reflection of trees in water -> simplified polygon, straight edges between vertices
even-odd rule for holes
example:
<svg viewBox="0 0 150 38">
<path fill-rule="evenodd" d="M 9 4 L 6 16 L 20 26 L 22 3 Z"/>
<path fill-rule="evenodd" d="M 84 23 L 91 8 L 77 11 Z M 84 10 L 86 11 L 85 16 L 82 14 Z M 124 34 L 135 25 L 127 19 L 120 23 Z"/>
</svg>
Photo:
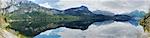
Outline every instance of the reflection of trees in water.
<svg viewBox="0 0 150 38">
<path fill-rule="evenodd" d="M 38 33 L 38 32 L 43 30 L 44 29 L 48 28 L 48 24 L 50 23 L 46 22 L 32 22 L 32 23 L 25 21 L 21 22 L 15 22 L 11 23 L 11 28 L 16 29 L 14 30 L 20 31 L 24 34 L 27 35 L 31 35 L 32 36 L 31 32 L 32 33 L 34 34 Z"/>
<path fill-rule="evenodd" d="M 68 25 L 68 21 L 69 22 L 77 21 L 78 20 L 79 22 L 80 18 L 79 16 L 63 15 L 49 15 L 45 13 L 41 12 L 35 12 L 33 11 L 32 13 L 18 14 L 19 13 L 15 14 L 11 14 L 13 15 L 9 17 L 11 20 L 15 20 L 12 22 L 10 22 L 11 26 L 9 27 L 17 31 L 21 31 L 19 32 L 21 33 L 28 36 L 34 36 L 38 34 L 43 31 L 48 30 L 46 29 L 51 29 L 56 28 L 62 25 L 63 26 L 64 26 L 66 22 Z"/>
<path fill-rule="evenodd" d="M 115 22 L 112 20 L 108 20 L 108 21 L 96 22 L 93 23 L 93 25 L 98 25 L 96 26 L 103 25 L 109 24 Z"/>
<path fill-rule="evenodd" d="M 99 14 L 97 15 L 90 15 L 92 16 L 88 15 L 81 15 L 83 14 L 79 15 L 73 15 L 63 14 L 55 15 L 55 14 L 53 15 L 41 12 L 35 11 L 31 11 L 33 12 L 28 12 L 23 14 L 15 13 L 14 13 L 8 18 L 15 21 L 11 22 L 10 23 L 11 26 L 8 27 L 11 28 L 15 30 L 20 32 L 22 34 L 28 36 L 34 36 L 40 33 L 41 32 L 51 29 L 54 29 L 60 27 L 65 27 L 69 28 L 76 29 L 86 30 L 88 27 L 90 25 L 95 22 L 103 22 L 109 20 L 114 20 L 113 18 L 115 17 L 111 16 L 108 16 Z M 120 18 L 116 20 L 119 21 L 117 20 L 122 21 L 121 17 L 128 17 L 126 16 L 121 16 L 117 18 Z M 111 21 L 109 22 L 102 23 L 105 24 L 110 23 L 114 21 Z M 125 19 L 125 20 L 129 20 L 127 19 L 129 18 Z"/>
<path fill-rule="evenodd" d="M 58 23 L 44 22 L 39 21 L 33 22 L 26 21 L 22 21 L 20 22 L 12 22 L 10 28 L 17 30 L 15 31 L 20 31 L 21 33 L 29 36 L 33 36 L 38 34 L 43 31 L 47 31 L 45 30 L 56 28 L 60 26 L 61 28 L 61 25 L 65 27 L 76 29 L 83 29 L 83 30 L 87 29 L 90 24 L 92 24 L 92 22 L 87 22 L 85 21 L 81 22 L 83 21 L 78 21 L 74 22 L 76 21 L 72 22 L 62 22 Z"/>
</svg>

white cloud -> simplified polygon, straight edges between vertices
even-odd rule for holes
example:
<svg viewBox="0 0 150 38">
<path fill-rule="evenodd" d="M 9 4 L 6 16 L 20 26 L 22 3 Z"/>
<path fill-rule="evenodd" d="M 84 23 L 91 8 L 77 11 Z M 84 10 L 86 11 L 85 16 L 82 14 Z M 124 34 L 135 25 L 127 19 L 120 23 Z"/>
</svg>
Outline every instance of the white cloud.
<svg viewBox="0 0 150 38">
<path fill-rule="evenodd" d="M 132 11 L 138 9 L 136 10 L 141 10 L 148 11 L 148 9 L 150 6 L 150 1 L 148 0 L 57 0 L 57 3 L 56 1 L 54 2 L 50 1 L 48 2 L 53 4 L 49 4 L 54 8 L 61 9 L 63 10 L 69 8 L 76 7 L 80 7 L 78 6 L 84 5 L 88 7 L 91 11 L 96 10 L 104 10 L 113 12 L 117 14 L 118 13 L 123 13 Z M 40 2 L 42 2 L 41 0 Z"/>
<path fill-rule="evenodd" d="M 43 3 L 45 4 L 38 4 L 41 6 L 48 8 L 54 8 L 52 7 L 47 3 Z"/>
</svg>

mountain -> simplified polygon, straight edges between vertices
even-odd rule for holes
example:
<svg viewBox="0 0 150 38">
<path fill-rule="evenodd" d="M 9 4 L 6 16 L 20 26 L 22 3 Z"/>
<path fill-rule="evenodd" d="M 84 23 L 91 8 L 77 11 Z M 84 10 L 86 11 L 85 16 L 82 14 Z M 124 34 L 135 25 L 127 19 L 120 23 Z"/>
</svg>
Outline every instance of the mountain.
<svg viewBox="0 0 150 38">
<path fill-rule="evenodd" d="M 95 10 L 97 11 L 93 11 L 92 13 L 97 14 L 107 15 L 110 16 L 114 16 L 115 14 L 111 12 L 107 11 Z"/>
<path fill-rule="evenodd" d="M 16 10 L 6 13 L 8 14 L 7 19 L 8 17 L 7 22 L 11 25 L 6 28 L 9 28 L 19 32 L 19 34 L 23 34 L 22 35 L 31 37 L 35 36 L 44 31 L 57 28 L 61 27 L 65 27 L 73 29 L 79 29 L 84 30 L 88 29 L 88 28 L 92 23 L 97 22 L 101 22 L 106 20 L 110 20 L 114 17 L 110 16 L 108 16 L 100 14 L 95 14 L 88 10 L 89 9 L 85 6 L 78 7 L 66 9 L 67 10 L 60 10 L 48 8 L 42 7 L 37 4 L 33 3 L 29 1 L 24 1 L 17 4 L 11 6 L 13 6 L 17 8 Z"/>
<path fill-rule="evenodd" d="M 12 5 L 14 5 L 20 3 L 18 2 L 28 1 L 26 0 L 0 0 L 0 12 L 3 13 L 8 13 L 8 12 L 16 10 L 17 8 Z"/>
<path fill-rule="evenodd" d="M 62 12 L 59 10 L 55 9 L 51 9 L 39 6 L 39 5 L 34 3 L 30 1 L 24 1 L 19 3 L 15 5 L 13 6 L 15 6 L 19 9 L 18 10 L 14 10 L 14 11 L 10 13 L 22 13 L 35 11 L 42 12 L 53 15 L 54 14 L 60 14 Z"/>
<path fill-rule="evenodd" d="M 139 24 L 140 19 L 141 19 L 145 16 L 145 12 L 144 11 L 136 10 L 133 11 L 128 14 L 119 14 L 115 15 L 115 14 L 108 11 L 105 11 L 97 10 L 92 12 L 95 14 L 100 14 L 110 16 L 114 16 L 113 20 L 114 18 L 114 21 L 123 21 L 121 22 L 126 21 L 127 21 L 133 25 L 136 26 L 140 25 Z"/>
<path fill-rule="evenodd" d="M 129 16 L 134 17 L 130 19 L 132 20 L 129 20 L 130 23 L 136 26 L 138 26 L 140 21 L 146 14 L 144 11 L 135 10 L 128 14 Z"/>
<path fill-rule="evenodd" d="M 133 17 L 140 17 L 140 18 L 144 16 L 145 14 L 145 12 L 143 11 L 135 10 L 133 11 L 129 14 L 127 14 Z"/>
<path fill-rule="evenodd" d="M 79 15 L 77 16 L 84 15 L 94 15 L 91 11 L 90 12 L 86 6 L 80 6 L 82 7 L 71 8 L 64 10 L 64 13 L 70 15 Z"/>
</svg>

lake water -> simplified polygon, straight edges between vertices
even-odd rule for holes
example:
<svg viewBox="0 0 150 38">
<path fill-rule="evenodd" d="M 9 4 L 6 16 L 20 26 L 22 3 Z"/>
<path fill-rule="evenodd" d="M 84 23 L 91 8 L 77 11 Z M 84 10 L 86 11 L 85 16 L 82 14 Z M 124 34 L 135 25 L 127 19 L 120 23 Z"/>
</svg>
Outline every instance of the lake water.
<svg viewBox="0 0 150 38">
<path fill-rule="evenodd" d="M 48 31 L 43 32 L 40 34 L 34 37 L 35 38 L 137 38 L 142 37 L 140 38 L 144 37 L 143 34 L 144 34 L 143 29 L 140 25 L 136 26 L 131 24 L 127 22 L 113 22 L 109 24 L 91 24 L 88 29 L 83 31 L 84 30 L 72 29 L 68 29 L 70 28 L 61 27 L 56 29 L 50 30 L 46 30 Z M 101 21 L 100 23 L 102 23 Z"/>
</svg>

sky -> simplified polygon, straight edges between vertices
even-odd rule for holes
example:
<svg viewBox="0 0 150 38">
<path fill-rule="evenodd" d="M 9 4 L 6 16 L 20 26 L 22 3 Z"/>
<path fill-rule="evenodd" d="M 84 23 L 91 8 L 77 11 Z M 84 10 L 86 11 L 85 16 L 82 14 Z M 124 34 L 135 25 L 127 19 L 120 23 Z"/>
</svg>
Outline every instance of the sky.
<svg viewBox="0 0 150 38">
<path fill-rule="evenodd" d="M 100 10 L 109 11 L 114 12 L 112 13 L 118 14 L 130 12 L 136 10 L 141 10 L 147 12 L 149 7 L 150 7 L 150 0 L 29 0 L 32 1 L 44 7 L 51 8 L 53 8 L 63 10 L 70 8 L 77 7 L 79 7 L 83 5 L 88 7 L 90 11 Z"/>
</svg>

